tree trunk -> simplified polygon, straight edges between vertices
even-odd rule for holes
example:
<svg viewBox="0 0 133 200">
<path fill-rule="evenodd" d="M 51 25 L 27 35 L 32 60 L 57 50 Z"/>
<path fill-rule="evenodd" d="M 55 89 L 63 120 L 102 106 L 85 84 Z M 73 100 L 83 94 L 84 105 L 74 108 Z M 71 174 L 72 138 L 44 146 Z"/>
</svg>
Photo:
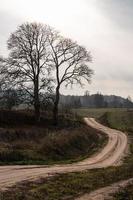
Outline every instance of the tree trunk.
<svg viewBox="0 0 133 200">
<path fill-rule="evenodd" d="M 53 112 L 53 121 L 55 126 L 59 125 L 58 124 L 58 106 L 60 97 L 59 90 L 59 85 L 56 89 L 56 93 L 54 105 Z"/>
<path fill-rule="evenodd" d="M 40 121 L 40 105 L 37 103 L 34 104 L 35 114 L 35 121 L 38 122 Z"/>
<path fill-rule="evenodd" d="M 39 99 L 38 86 L 38 82 L 37 80 L 34 86 L 34 104 L 35 118 L 36 122 L 39 122 L 40 120 L 40 103 Z"/>
</svg>

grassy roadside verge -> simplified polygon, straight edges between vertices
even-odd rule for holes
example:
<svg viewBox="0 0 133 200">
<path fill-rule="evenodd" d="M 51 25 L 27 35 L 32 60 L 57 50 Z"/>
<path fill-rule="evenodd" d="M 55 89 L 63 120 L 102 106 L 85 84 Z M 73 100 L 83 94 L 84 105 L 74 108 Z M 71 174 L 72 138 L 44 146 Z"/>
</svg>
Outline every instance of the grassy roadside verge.
<svg viewBox="0 0 133 200">
<path fill-rule="evenodd" d="M 133 198 L 133 183 L 131 183 L 124 188 L 120 188 L 120 190 L 116 193 L 113 195 L 113 199 L 116 200 L 132 200 Z"/>
</svg>

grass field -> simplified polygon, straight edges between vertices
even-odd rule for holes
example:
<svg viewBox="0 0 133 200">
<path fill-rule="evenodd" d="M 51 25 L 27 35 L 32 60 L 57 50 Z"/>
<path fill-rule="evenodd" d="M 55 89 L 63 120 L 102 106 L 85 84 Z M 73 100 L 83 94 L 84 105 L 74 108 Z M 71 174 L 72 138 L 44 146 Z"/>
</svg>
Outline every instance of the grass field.
<svg viewBox="0 0 133 200">
<path fill-rule="evenodd" d="M 78 109 L 74 109 L 72 110 L 75 115 L 78 115 L 82 117 L 91 117 L 98 118 L 105 114 L 107 112 L 115 113 L 119 112 L 118 113 L 122 111 L 127 111 L 127 109 L 125 108 L 80 108 Z"/>
<path fill-rule="evenodd" d="M 133 111 L 129 110 L 126 111 L 122 110 L 121 111 L 111 112 L 107 112 L 101 117 L 98 119 L 103 123 L 104 123 L 109 126 L 113 128 L 128 132 L 133 132 Z"/>
</svg>

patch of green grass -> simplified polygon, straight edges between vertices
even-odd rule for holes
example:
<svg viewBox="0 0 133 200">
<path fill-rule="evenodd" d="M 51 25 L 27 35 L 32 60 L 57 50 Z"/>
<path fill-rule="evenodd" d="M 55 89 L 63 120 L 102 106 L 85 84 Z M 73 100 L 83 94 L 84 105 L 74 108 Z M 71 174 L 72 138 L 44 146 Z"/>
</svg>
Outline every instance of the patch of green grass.
<svg viewBox="0 0 133 200">
<path fill-rule="evenodd" d="M 74 114 L 82 117 L 89 117 L 98 118 L 105 114 L 107 112 L 115 113 L 121 111 L 127 111 L 127 109 L 125 108 L 81 108 L 77 109 L 74 109 L 72 110 Z"/>
<path fill-rule="evenodd" d="M 133 183 L 131 184 L 130 184 L 124 188 L 120 188 L 118 192 L 113 195 L 113 199 L 116 200 L 133 200 Z"/>
<path fill-rule="evenodd" d="M 123 131 L 132 132 L 133 132 L 133 111 L 131 110 L 116 110 L 116 112 L 106 112 L 103 116 L 99 118 L 100 122 L 105 123 L 103 124 L 107 125 L 112 128 L 118 129 Z"/>
</svg>

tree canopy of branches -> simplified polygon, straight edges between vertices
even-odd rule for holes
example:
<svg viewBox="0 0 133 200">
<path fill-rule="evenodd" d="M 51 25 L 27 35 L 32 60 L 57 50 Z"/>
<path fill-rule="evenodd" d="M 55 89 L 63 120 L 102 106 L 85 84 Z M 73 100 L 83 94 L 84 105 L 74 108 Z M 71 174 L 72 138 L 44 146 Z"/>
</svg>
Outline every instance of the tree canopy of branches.
<svg viewBox="0 0 133 200">
<path fill-rule="evenodd" d="M 66 87 L 69 85 L 80 84 L 78 85 L 83 86 L 83 79 L 85 79 L 90 84 L 90 80 L 93 73 L 93 71 L 89 68 L 88 63 L 91 62 L 91 58 L 90 54 L 84 47 L 80 46 L 75 42 L 74 42 L 70 39 L 65 38 L 59 35 L 60 34 L 52 29 L 50 29 L 48 35 L 49 44 L 50 48 L 51 61 L 51 65 L 54 66 L 55 71 L 56 87 L 54 105 L 53 113 L 54 123 L 57 124 L 58 122 L 58 106 L 60 98 L 60 89 L 63 83 L 64 83 Z"/>
<path fill-rule="evenodd" d="M 39 96 L 41 92 L 45 89 L 49 90 L 51 89 L 50 84 L 52 79 L 48 78 L 48 77 L 50 73 L 50 68 L 47 64 L 49 55 L 47 51 L 48 41 L 47 36 L 48 38 L 47 32 L 48 26 L 45 26 L 41 24 L 33 23 L 25 23 L 18 27 L 18 29 L 13 33 L 11 35 L 8 41 L 8 48 L 10 52 L 8 59 L 6 59 L 6 64 L 8 67 L 8 76 L 12 78 L 13 80 L 14 85 L 18 85 L 16 86 L 24 89 L 30 95 L 34 105 L 35 111 L 36 120 L 38 121 L 40 117 L 40 100 Z"/>
<path fill-rule="evenodd" d="M 69 85 L 79 84 L 80 86 L 84 86 L 84 80 L 90 83 L 93 72 L 88 65 L 91 60 L 90 53 L 86 49 L 70 39 L 61 36 L 59 33 L 49 26 L 36 23 L 25 23 L 18 27 L 16 31 L 12 33 L 8 41 L 8 49 L 10 52 L 8 58 L 3 61 L 4 65 L 6 69 L 7 78 L 8 82 L 12 82 L 13 86 L 23 89 L 29 94 L 32 100 L 34 106 L 36 119 L 38 121 L 40 118 L 40 108 L 41 104 L 40 102 L 43 97 L 43 93 L 51 92 L 52 88 L 51 82 L 53 83 L 54 78 L 54 85 L 55 89 L 54 96 L 53 117 L 55 126 L 58 122 L 58 108 L 60 97 L 60 90 L 63 84 L 67 87 Z M 51 74 L 53 75 L 53 79 L 51 78 Z"/>
</svg>

